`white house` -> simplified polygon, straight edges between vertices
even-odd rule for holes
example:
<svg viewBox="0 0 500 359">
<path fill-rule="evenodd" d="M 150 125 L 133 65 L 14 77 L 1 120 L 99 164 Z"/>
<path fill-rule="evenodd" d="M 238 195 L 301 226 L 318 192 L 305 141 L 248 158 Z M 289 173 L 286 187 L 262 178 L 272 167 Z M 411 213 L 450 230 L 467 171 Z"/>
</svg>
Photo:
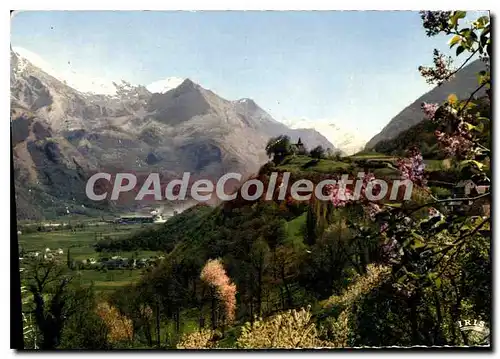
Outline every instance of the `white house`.
<svg viewBox="0 0 500 359">
<path fill-rule="evenodd" d="M 44 255 L 44 259 L 49 260 L 50 260 L 54 259 L 54 255 L 52 253 L 48 253 Z"/>
</svg>

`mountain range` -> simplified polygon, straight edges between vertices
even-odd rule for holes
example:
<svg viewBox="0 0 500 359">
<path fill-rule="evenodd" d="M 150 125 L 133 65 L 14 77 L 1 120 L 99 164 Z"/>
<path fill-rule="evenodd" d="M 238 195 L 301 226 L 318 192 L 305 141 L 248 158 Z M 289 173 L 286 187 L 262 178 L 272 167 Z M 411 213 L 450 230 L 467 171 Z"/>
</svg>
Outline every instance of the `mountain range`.
<svg viewBox="0 0 500 359">
<path fill-rule="evenodd" d="M 133 211 L 134 201 L 123 200 L 118 203 L 98 203 L 88 200 L 84 192 L 87 179 L 93 172 L 131 172 L 146 174 L 156 171 L 166 178 L 180 178 L 183 172 L 190 172 L 197 178 L 216 178 L 227 172 L 238 172 L 249 176 L 268 160 L 264 149 L 269 137 L 286 134 L 295 142 L 300 138 L 310 148 L 320 145 L 326 148 L 336 149 L 323 135 L 312 129 L 292 129 L 275 120 L 252 100 L 248 98 L 232 101 L 223 98 L 188 79 L 160 82 L 146 86 L 135 86 L 123 81 L 116 85 L 116 94 L 106 95 L 78 91 L 11 50 L 11 118 L 17 209 L 18 218 L 47 218 L 69 213 L 97 213 L 103 209 L 127 208 Z"/>
<path fill-rule="evenodd" d="M 183 172 L 191 172 L 195 178 L 215 179 L 228 172 L 238 172 L 251 177 L 267 159 L 265 146 L 270 137 L 285 134 L 295 141 L 299 139 L 310 149 L 319 145 L 333 150 L 340 149 L 349 154 L 356 152 L 363 147 L 363 141 L 328 121 L 310 121 L 306 119 L 277 121 L 250 98 L 230 101 L 188 79 L 170 78 L 144 86 L 122 82 L 113 84 L 115 90 L 100 94 L 80 91 L 58 78 L 55 72 L 41 68 L 11 49 L 11 123 L 18 218 L 48 218 L 70 213 L 96 214 L 112 210 L 136 210 L 138 205 L 127 196 L 117 202 L 92 202 L 85 196 L 85 184 L 91 174 L 99 171 L 108 173 L 129 172 L 144 175 L 154 172 L 161 173 L 164 179 L 181 178 Z M 469 95 L 477 86 L 477 73 L 486 66 L 478 60 L 460 70 L 451 80 L 421 96 L 392 119 L 381 132 L 367 142 L 365 149 L 373 150 L 377 144 L 396 138 L 424 120 L 420 107 L 422 102 L 443 102 L 451 92 L 462 98 Z M 323 134 L 334 140 L 336 148 Z"/>
</svg>

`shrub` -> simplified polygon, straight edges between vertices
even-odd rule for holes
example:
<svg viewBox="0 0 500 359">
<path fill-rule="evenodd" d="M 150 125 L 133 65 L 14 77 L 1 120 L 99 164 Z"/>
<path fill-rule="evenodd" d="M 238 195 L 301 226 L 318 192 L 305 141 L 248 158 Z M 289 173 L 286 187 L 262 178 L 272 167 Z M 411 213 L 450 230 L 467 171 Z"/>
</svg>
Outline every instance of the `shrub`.
<svg viewBox="0 0 500 359">
<path fill-rule="evenodd" d="M 212 340 L 214 334 L 212 330 L 207 329 L 203 329 L 203 330 L 186 334 L 182 336 L 179 342 L 176 347 L 179 349 L 209 349 L 214 347 L 215 341 Z"/>
<path fill-rule="evenodd" d="M 97 313 L 99 316 L 105 323 L 108 329 L 108 340 L 110 343 L 114 343 L 122 341 L 131 340 L 133 335 L 133 329 L 132 320 L 123 315 L 121 315 L 117 308 L 112 306 L 106 302 L 100 302 L 97 307 Z"/>
<path fill-rule="evenodd" d="M 324 304 L 324 307 L 340 306 L 345 307 L 351 305 L 363 296 L 369 293 L 373 289 L 379 285 L 390 275 L 391 271 L 390 267 L 379 265 L 369 264 L 367 267 L 367 272 L 365 275 L 361 276 L 352 284 L 347 288 L 345 292 L 340 295 L 330 297 Z"/>
<path fill-rule="evenodd" d="M 323 147 L 322 146 L 318 146 L 316 147 L 310 151 L 310 155 L 311 157 L 316 159 L 320 159 L 325 157 L 325 151 Z"/>
<path fill-rule="evenodd" d="M 251 324 L 247 323 L 243 326 L 241 334 L 237 341 L 237 346 L 240 348 L 304 348 L 312 348 L 318 346 L 319 342 L 315 324 L 311 320 L 310 308 L 308 306 L 307 310 L 303 308 L 299 311 L 295 310 L 291 310 L 264 320 L 260 319 Z"/>
</svg>

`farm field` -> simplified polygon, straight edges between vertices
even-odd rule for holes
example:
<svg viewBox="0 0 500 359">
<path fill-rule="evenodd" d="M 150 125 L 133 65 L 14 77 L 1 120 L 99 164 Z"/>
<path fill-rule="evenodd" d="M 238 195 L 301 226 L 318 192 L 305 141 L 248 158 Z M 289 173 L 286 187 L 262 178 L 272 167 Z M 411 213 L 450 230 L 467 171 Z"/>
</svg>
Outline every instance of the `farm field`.
<svg viewBox="0 0 500 359">
<path fill-rule="evenodd" d="M 154 251 L 136 251 L 132 252 L 120 251 L 111 253 L 101 252 L 96 252 L 93 245 L 99 240 L 109 237 L 115 239 L 129 235 L 147 226 L 155 226 L 155 224 L 144 225 L 138 224 L 125 225 L 103 224 L 98 226 L 90 226 L 73 230 L 56 230 L 44 232 L 21 233 L 18 237 L 20 250 L 27 252 L 38 251 L 43 253 L 47 247 L 53 250 L 61 249 L 65 252 L 62 256 L 66 261 L 68 249 L 70 251 L 71 259 L 78 262 L 89 258 L 93 258 L 97 259 L 102 257 L 119 256 L 126 258 L 147 258 L 161 254 Z M 97 291 L 112 290 L 137 280 L 143 271 L 142 269 L 123 269 L 105 270 L 86 269 L 77 271 L 83 284 L 89 284 L 93 283 Z"/>
</svg>

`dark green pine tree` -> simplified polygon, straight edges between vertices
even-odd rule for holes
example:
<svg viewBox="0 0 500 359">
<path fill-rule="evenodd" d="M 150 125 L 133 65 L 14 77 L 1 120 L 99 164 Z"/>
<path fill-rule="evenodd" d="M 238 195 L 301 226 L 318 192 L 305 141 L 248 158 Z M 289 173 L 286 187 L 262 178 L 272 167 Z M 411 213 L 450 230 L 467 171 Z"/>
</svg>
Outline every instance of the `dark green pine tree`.
<svg viewBox="0 0 500 359">
<path fill-rule="evenodd" d="M 70 269 L 72 269 L 72 262 L 70 250 L 68 247 L 67 254 L 67 267 Z"/>
</svg>

